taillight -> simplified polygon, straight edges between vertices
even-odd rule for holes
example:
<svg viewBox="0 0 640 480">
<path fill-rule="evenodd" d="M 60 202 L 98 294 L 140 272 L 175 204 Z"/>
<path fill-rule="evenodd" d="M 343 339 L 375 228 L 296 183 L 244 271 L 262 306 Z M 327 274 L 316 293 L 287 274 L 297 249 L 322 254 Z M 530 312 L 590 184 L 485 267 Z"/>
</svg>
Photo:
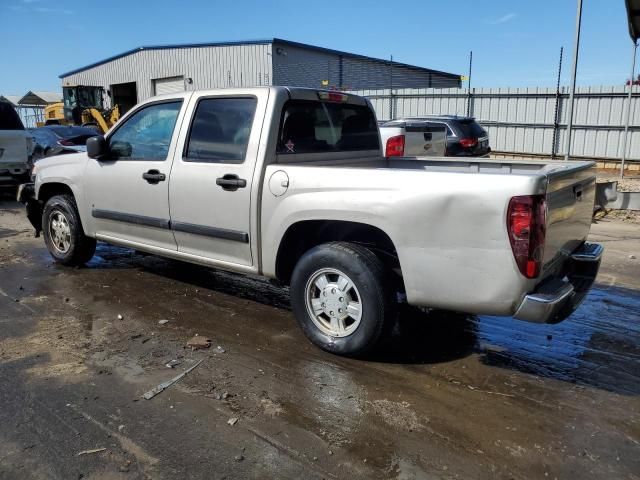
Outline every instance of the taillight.
<svg viewBox="0 0 640 480">
<path fill-rule="evenodd" d="M 465 148 L 470 148 L 474 147 L 478 144 L 478 140 L 475 138 L 463 138 L 459 140 L 460 145 Z"/>
<path fill-rule="evenodd" d="M 520 196 L 512 197 L 509 203 L 507 215 L 507 227 L 512 251 L 520 272 L 527 278 L 535 278 L 539 276 L 542 264 L 546 227 L 546 203 L 543 195 L 532 195 L 530 196 Z"/>
<path fill-rule="evenodd" d="M 74 144 L 73 142 L 68 140 L 62 139 L 63 140 L 59 140 L 58 143 L 59 144 L 63 146 L 74 146 Z"/>
<path fill-rule="evenodd" d="M 385 152 L 385 157 L 395 157 L 404 155 L 405 141 L 404 135 L 400 135 L 391 137 L 387 140 Z"/>
</svg>

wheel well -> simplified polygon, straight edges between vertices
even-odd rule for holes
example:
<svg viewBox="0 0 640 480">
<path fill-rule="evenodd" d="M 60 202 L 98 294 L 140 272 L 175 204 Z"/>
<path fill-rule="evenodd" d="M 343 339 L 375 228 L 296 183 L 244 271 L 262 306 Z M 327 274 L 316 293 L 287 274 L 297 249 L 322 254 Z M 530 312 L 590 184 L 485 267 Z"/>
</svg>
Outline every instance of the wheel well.
<svg viewBox="0 0 640 480">
<path fill-rule="evenodd" d="M 44 204 L 52 197 L 56 195 L 67 194 L 74 196 L 72 190 L 68 185 L 61 183 L 44 183 L 40 188 L 38 195 L 38 199 L 44 207 Z"/>
<path fill-rule="evenodd" d="M 395 246 L 389 236 L 379 228 L 366 224 L 355 222 L 327 220 L 312 220 L 295 223 L 288 228 L 279 246 L 276 261 L 276 277 L 285 284 L 289 283 L 295 266 L 300 258 L 305 252 L 318 245 L 333 241 L 345 241 L 359 244 L 368 248 L 380 258 L 386 266 L 398 274 L 401 282 L 400 266 Z"/>
</svg>

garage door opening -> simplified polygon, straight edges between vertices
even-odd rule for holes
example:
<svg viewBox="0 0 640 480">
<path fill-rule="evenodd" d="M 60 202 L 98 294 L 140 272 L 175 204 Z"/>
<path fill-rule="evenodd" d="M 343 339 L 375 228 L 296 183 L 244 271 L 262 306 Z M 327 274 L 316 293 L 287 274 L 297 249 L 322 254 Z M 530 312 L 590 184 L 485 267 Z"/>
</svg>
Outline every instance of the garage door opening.
<svg viewBox="0 0 640 480">
<path fill-rule="evenodd" d="M 112 105 L 119 105 L 120 113 L 123 114 L 132 108 L 138 102 L 136 83 L 134 82 L 126 83 L 114 84 L 110 86 Z"/>
<path fill-rule="evenodd" d="M 173 77 L 159 78 L 153 80 L 154 91 L 154 95 L 161 95 L 185 91 L 184 76 L 175 76 Z"/>
</svg>

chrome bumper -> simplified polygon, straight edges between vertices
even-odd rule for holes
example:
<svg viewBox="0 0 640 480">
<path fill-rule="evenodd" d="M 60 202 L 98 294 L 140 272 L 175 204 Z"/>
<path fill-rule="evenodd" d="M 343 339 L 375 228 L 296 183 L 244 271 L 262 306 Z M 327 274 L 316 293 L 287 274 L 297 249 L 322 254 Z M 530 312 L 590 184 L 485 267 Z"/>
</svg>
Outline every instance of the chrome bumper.
<svg viewBox="0 0 640 480">
<path fill-rule="evenodd" d="M 602 246 L 585 242 L 580 248 L 573 253 L 565 263 L 563 277 L 549 280 L 538 287 L 536 292 L 526 295 L 514 315 L 516 319 L 539 323 L 557 323 L 563 320 L 573 313 L 583 301 L 594 282 L 599 269 L 602 254 L 604 250 Z"/>
<path fill-rule="evenodd" d="M 16 200 L 21 203 L 25 204 L 32 199 L 35 195 L 35 183 L 24 183 L 19 185 L 17 191 Z"/>
</svg>

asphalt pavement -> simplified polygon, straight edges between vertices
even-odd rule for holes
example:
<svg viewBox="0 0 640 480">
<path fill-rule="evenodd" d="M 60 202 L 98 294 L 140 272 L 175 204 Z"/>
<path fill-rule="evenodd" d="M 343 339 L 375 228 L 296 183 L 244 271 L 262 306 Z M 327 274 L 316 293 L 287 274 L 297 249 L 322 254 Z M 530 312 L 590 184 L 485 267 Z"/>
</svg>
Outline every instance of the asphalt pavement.
<svg viewBox="0 0 640 480">
<path fill-rule="evenodd" d="M 422 315 L 403 312 L 385 349 L 365 359 L 345 359 L 318 350 L 302 336 L 290 311 L 287 290 L 265 280 L 188 265 L 102 244 L 87 268 L 66 268 L 53 263 L 41 238 L 35 239 L 20 204 L 0 200 L 0 479 L 197 479 L 247 478 L 532 479 L 640 478 L 640 224 L 604 219 L 593 225 L 592 238 L 605 244 L 606 251 L 598 284 L 575 315 L 557 325 L 537 325 L 504 318 L 434 312 Z M 148 401 L 141 395 L 201 361 L 205 360 L 182 379 Z M 210 348 L 194 350 L 185 345 L 195 335 L 212 339 Z"/>
</svg>

